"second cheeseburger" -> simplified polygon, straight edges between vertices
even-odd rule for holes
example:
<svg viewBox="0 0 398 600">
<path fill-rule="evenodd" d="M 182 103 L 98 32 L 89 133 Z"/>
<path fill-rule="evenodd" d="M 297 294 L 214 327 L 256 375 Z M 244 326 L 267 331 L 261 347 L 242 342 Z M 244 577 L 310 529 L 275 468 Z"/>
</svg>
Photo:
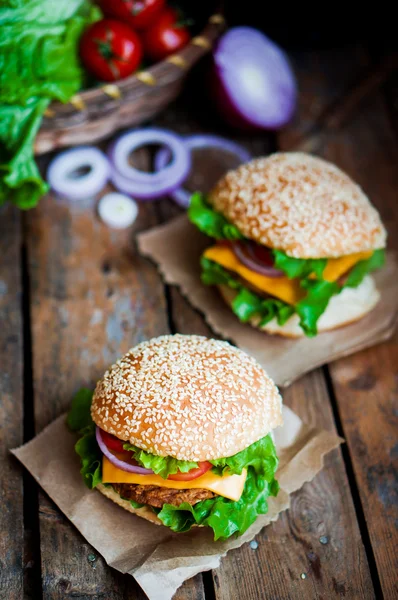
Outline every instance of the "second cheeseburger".
<svg viewBox="0 0 398 600">
<path fill-rule="evenodd" d="M 386 233 L 378 213 L 358 185 L 333 164 L 308 154 L 291 152 L 275 154 L 254 160 L 225 175 L 206 199 L 199 194 L 193 195 L 189 209 L 189 218 L 204 233 L 218 241 L 205 251 L 202 258 L 202 279 L 205 284 L 217 286 L 237 317 L 269 333 L 291 337 L 310 336 L 356 321 L 372 310 L 379 300 L 379 294 L 370 273 L 383 265 Z"/>
<path fill-rule="evenodd" d="M 276 386 L 254 359 L 227 343 L 198 336 L 173 335 L 156 338 L 134 347 L 108 370 L 98 383 L 93 396 L 83 389 L 75 398 L 68 419 L 69 426 L 82 434 L 75 448 L 82 461 L 82 474 L 87 485 L 96 489 L 123 508 L 155 523 L 164 525 L 177 532 L 189 530 L 193 526 L 206 526 L 213 529 L 215 539 L 225 539 L 235 533 L 241 534 L 262 514 L 268 513 L 268 497 L 277 495 L 278 485 L 274 477 L 278 462 L 271 431 L 282 423 L 282 401 Z"/>
</svg>

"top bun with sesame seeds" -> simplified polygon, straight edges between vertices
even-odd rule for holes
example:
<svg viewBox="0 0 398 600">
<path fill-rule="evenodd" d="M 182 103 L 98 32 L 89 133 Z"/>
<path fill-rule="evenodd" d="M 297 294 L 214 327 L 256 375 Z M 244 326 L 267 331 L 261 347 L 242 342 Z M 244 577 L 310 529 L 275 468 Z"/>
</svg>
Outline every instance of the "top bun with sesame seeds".
<svg viewBox="0 0 398 600">
<path fill-rule="evenodd" d="M 386 247 L 386 233 L 378 213 L 362 190 L 352 179 L 333 164 L 305 153 L 276 153 L 265 158 L 258 158 L 226 174 L 218 183 L 209 196 L 210 204 L 236 226 L 244 236 L 268 247 L 282 250 L 288 255 L 295 258 L 332 258 Z"/>
<path fill-rule="evenodd" d="M 110 368 L 96 386 L 91 407 L 91 416 L 97 426 L 120 439 L 158 456 L 170 456 L 180 460 L 205 461 L 234 455 L 266 435 L 282 423 L 282 401 L 276 386 L 255 360 L 240 350 L 225 342 L 194 335 L 169 335 L 156 338 L 139 344 L 128 352 Z"/>
</svg>

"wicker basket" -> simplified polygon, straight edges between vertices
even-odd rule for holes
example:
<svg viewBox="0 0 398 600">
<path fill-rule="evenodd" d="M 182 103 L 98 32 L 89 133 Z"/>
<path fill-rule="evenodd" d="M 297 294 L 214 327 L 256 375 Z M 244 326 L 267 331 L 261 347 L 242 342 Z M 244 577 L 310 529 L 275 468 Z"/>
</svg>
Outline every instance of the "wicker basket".
<svg viewBox="0 0 398 600">
<path fill-rule="evenodd" d="M 66 104 L 55 102 L 51 104 L 45 113 L 41 127 L 35 141 L 35 154 L 41 154 L 61 147 L 95 142 L 108 136 L 120 128 L 128 126 L 135 126 L 152 118 L 169 104 L 178 94 L 188 72 L 197 61 L 210 50 L 224 28 L 224 19 L 221 9 L 221 5 L 217 3 L 217 11 L 209 17 L 207 24 L 201 34 L 193 38 L 185 48 L 145 71 L 141 71 L 119 82 L 88 90 L 76 95 Z"/>
</svg>

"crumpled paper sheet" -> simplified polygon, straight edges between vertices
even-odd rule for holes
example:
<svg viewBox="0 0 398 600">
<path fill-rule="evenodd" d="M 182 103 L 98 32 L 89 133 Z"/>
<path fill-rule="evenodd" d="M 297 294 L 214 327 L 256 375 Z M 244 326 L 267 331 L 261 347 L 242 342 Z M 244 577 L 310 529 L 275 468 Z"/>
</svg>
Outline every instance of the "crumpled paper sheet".
<svg viewBox="0 0 398 600">
<path fill-rule="evenodd" d="M 342 440 L 333 433 L 313 428 L 303 423 L 295 413 L 285 406 L 283 410 L 284 425 L 275 431 L 275 442 L 280 460 L 277 476 L 281 487 L 277 498 L 269 498 L 269 514 L 260 517 L 244 535 L 224 541 L 213 542 L 212 532 L 207 528 L 195 528 L 184 534 L 175 534 L 165 527 L 155 525 L 125 511 L 98 492 L 86 489 L 80 474 L 79 459 L 74 451 L 76 436 L 67 430 L 64 414 L 46 428 L 30 442 L 12 452 L 30 472 L 43 489 L 88 541 L 104 558 L 109 565 L 122 572 L 133 576 L 151 600 L 169 600 L 183 582 L 200 572 L 215 568 L 220 564 L 220 559 L 230 550 L 250 541 L 265 526 L 278 518 L 279 513 L 289 508 L 289 495 L 315 476 L 322 467 L 324 455 L 339 445 Z M 53 450 L 49 456 L 48 447 Z"/>
<path fill-rule="evenodd" d="M 256 359 L 279 386 L 287 386 L 305 373 L 319 366 L 376 344 L 390 338 L 394 331 L 397 319 L 398 303 L 398 269 L 394 255 L 388 254 L 386 265 L 373 275 L 381 295 L 381 300 L 372 312 L 359 321 L 342 328 L 321 334 L 314 338 L 290 339 L 269 335 L 239 321 L 220 296 L 217 288 L 202 285 L 200 278 L 200 255 L 212 242 L 187 220 L 186 214 L 168 223 L 140 234 L 137 238 L 140 252 L 154 261 L 167 283 L 177 285 L 192 305 L 201 312 L 209 325 L 216 333 L 229 340 Z"/>
</svg>

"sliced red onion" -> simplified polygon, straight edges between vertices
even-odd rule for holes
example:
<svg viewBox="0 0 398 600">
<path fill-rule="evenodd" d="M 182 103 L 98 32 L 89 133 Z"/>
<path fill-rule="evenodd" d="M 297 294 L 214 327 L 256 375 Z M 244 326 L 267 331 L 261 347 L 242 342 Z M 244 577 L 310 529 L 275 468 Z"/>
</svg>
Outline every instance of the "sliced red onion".
<svg viewBox="0 0 398 600">
<path fill-rule="evenodd" d="M 284 272 L 275 268 L 271 266 L 268 266 L 258 260 L 255 256 L 253 252 L 251 247 L 250 242 L 242 242 L 238 241 L 233 243 L 233 250 L 237 258 L 241 262 L 246 266 L 253 271 L 265 276 L 269 277 L 276 278 L 284 276 Z"/>
<path fill-rule="evenodd" d="M 103 441 L 101 435 L 101 431 L 99 427 L 96 427 L 96 439 L 99 446 L 102 452 L 114 466 L 124 471 L 134 473 L 145 475 L 153 474 L 152 470 L 130 464 L 123 461 L 115 457 Z"/>
<path fill-rule="evenodd" d="M 110 167 L 108 159 L 101 151 L 94 147 L 82 146 L 68 150 L 57 155 L 50 164 L 47 173 L 47 180 L 53 190 L 60 195 L 75 200 L 86 199 L 94 196 L 103 189 L 110 175 Z M 89 168 L 87 172 L 81 175 L 73 176 L 77 171 Z"/>
<path fill-rule="evenodd" d="M 202 134 L 183 137 L 183 141 L 189 151 L 209 147 L 216 148 L 234 155 L 239 159 L 237 165 L 250 161 L 252 156 L 244 147 L 230 140 L 218 136 Z M 192 193 L 181 186 L 169 194 L 174 201 L 183 208 L 188 208 Z M 170 151 L 166 148 L 161 148 L 155 156 L 154 165 L 155 171 L 159 171 L 167 165 L 170 159 Z"/>
<path fill-rule="evenodd" d="M 244 128 L 278 129 L 287 123 L 292 116 L 296 105 L 297 91 L 296 81 L 285 52 L 261 32 L 249 27 L 237 27 L 229 30 L 221 37 L 213 53 L 213 71 L 212 75 L 215 100 L 221 116 L 234 126 Z"/>
<path fill-rule="evenodd" d="M 111 177 L 113 183 L 118 190 L 131 195 L 140 200 L 152 200 L 170 193 L 180 186 L 187 176 L 191 166 L 190 154 L 179 136 L 164 130 L 151 128 L 131 131 L 118 138 L 110 147 L 108 153 L 113 166 Z M 171 162 L 159 171 L 153 173 L 140 171 L 131 166 L 128 161 L 130 154 L 138 148 L 149 144 L 159 144 L 167 147 L 171 153 Z"/>
</svg>

